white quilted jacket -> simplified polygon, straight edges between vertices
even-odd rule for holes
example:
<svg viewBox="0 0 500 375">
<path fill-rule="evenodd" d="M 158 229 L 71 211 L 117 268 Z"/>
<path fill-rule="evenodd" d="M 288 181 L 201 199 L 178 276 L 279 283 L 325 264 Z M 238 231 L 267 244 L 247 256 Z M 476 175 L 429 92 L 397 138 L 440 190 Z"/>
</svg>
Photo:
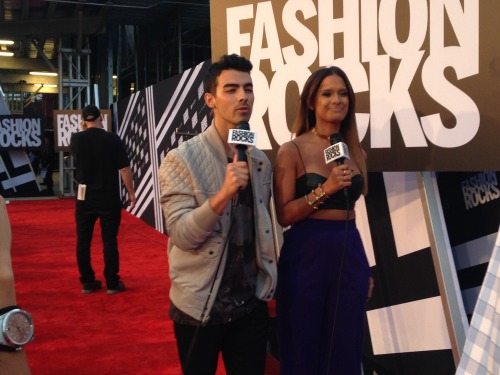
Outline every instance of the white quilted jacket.
<svg viewBox="0 0 500 375">
<path fill-rule="evenodd" d="M 171 285 L 170 297 L 175 306 L 192 317 L 199 320 L 206 319 L 212 306 L 220 284 L 221 276 L 217 277 L 205 314 L 203 310 L 213 282 L 230 224 L 230 204 L 220 218 L 210 207 L 207 200 L 218 191 L 224 181 L 227 159 L 223 143 L 213 123 L 205 132 L 183 143 L 177 148 L 170 151 L 162 162 L 159 171 L 159 178 L 161 190 L 161 202 L 169 238 L 168 249 Z M 270 211 L 272 169 L 269 159 L 262 151 L 253 148 L 248 159 L 254 196 L 254 211 L 256 234 L 256 258 L 259 269 L 256 294 L 258 298 L 267 301 L 273 297 L 277 280 L 275 239 Z M 226 251 L 223 257 L 219 274 L 224 268 Z"/>
</svg>

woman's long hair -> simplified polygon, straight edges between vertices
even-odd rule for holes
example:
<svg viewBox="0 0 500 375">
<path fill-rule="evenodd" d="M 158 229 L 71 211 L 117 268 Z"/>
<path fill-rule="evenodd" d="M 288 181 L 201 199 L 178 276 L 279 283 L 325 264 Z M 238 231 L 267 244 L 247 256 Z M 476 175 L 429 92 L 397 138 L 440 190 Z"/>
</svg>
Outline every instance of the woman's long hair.
<svg viewBox="0 0 500 375">
<path fill-rule="evenodd" d="M 299 110 L 293 126 L 293 132 L 297 137 L 315 127 L 316 123 L 316 118 L 314 110 L 316 100 L 321 83 L 326 77 L 336 75 L 342 78 L 347 88 L 349 103 L 347 115 L 341 124 L 340 133 L 348 147 L 350 156 L 357 164 L 365 181 L 363 194 L 367 195 L 367 171 L 365 155 L 360 144 L 355 114 L 355 104 L 356 98 L 350 82 L 347 76 L 343 70 L 336 66 L 332 66 L 317 70 L 307 79 L 300 97 Z"/>
</svg>

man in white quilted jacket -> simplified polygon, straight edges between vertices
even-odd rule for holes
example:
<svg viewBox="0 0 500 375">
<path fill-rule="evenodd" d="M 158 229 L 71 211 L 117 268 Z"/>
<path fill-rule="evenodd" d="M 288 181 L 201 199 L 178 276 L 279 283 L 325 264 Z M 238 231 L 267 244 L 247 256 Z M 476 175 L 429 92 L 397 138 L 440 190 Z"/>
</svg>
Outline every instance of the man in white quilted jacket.
<svg viewBox="0 0 500 375">
<path fill-rule="evenodd" d="M 273 296 L 277 280 L 275 243 L 270 209 L 272 168 L 269 159 L 262 151 L 254 148 L 246 154 L 247 161 L 240 161 L 227 142 L 230 130 L 235 129 L 240 121 L 249 121 L 254 101 L 253 85 L 250 74 L 252 63 L 243 57 L 234 54 L 223 56 L 211 66 L 206 78 L 204 99 L 213 112 L 214 120 L 206 131 L 194 137 L 168 153 L 160 167 L 161 202 L 169 238 L 168 247 L 171 285 L 170 294 L 170 316 L 173 320 L 180 360 L 184 375 L 216 374 L 219 354 L 222 354 L 226 371 L 228 375 L 264 375 L 269 317 L 266 304 Z"/>
</svg>

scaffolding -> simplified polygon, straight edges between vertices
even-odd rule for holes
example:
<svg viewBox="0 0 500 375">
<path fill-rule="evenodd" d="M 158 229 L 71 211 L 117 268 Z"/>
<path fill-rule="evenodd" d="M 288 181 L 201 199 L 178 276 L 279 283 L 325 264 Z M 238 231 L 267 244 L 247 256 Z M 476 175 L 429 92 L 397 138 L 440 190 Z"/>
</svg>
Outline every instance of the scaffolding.
<svg viewBox="0 0 500 375">
<path fill-rule="evenodd" d="M 6 92 L 4 95 L 11 115 L 23 115 L 24 103 L 24 98 L 22 93 L 16 92 Z"/>
<path fill-rule="evenodd" d="M 84 103 L 90 103 L 91 92 L 90 69 L 90 49 L 84 49 L 62 48 L 62 41 L 61 41 L 58 55 L 59 85 L 59 109 L 70 110 L 81 110 Z M 60 180 L 59 178 L 60 191 L 62 196 L 71 197 L 75 196 L 75 169 L 74 160 L 69 151 L 63 151 L 59 153 Z"/>
</svg>

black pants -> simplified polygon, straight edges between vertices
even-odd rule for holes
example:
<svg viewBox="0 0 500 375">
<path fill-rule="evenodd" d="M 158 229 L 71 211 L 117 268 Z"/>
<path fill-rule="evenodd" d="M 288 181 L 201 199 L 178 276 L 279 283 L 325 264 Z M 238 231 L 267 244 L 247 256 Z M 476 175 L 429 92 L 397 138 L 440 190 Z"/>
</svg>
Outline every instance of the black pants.
<svg viewBox="0 0 500 375">
<path fill-rule="evenodd" d="M 119 257 L 117 237 L 121 219 L 121 207 L 113 208 L 97 208 L 85 201 L 76 201 L 76 208 L 77 246 L 77 259 L 80 276 L 80 281 L 83 283 L 95 281 L 95 273 L 91 264 L 91 245 L 95 223 L 99 218 L 100 222 L 103 246 L 104 264 L 105 262 L 104 275 L 108 289 L 114 289 L 117 287 L 119 278 Z"/>
<path fill-rule="evenodd" d="M 174 323 L 174 328 L 179 354 L 184 375 L 214 375 L 217 369 L 219 353 L 222 354 L 227 375 L 263 375 L 265 371 L 266 350 L 269 322 L 267 304 L 261 303 L 255 311 L 244 317 L 230 323 L 201 327 L 185 325 Z"/>
</svg>

